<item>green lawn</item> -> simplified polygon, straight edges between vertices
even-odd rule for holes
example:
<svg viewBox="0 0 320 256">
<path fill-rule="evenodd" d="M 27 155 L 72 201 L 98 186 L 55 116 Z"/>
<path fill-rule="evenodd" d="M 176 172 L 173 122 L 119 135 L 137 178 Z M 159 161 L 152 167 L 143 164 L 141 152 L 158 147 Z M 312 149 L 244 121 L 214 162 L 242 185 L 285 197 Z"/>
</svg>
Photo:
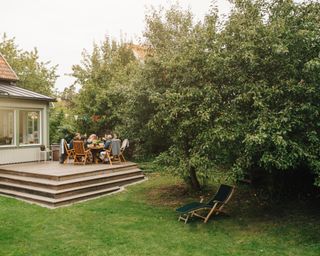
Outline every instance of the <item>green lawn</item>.
<svg viewBox="0 0 320 256">
<path fill-rule="evenodd" d="M 62 208 L 52 210 L 5 197 L 0 196 L 0 255 L 127 255 L 243 255 L 247 256 L 254 255 L 320 255 L 320 214 L 315 202 L 298 202 L 295 206 L 292 202 L 284 205 L 268 206 L 261 204 L 246 188 L 239 188 L 235 196 L 230 203 L 229 210 L 231 217 L 218 217 L 205 224 L 195 220 L 186 225 L 177 221 L 177 217 L 174 211 L 175 207 L 193 199 L 179 179 L 156 173 L 149 173 L 149 180 L 143 183 L 129 187 L 123 192 Z"/>
</svg>

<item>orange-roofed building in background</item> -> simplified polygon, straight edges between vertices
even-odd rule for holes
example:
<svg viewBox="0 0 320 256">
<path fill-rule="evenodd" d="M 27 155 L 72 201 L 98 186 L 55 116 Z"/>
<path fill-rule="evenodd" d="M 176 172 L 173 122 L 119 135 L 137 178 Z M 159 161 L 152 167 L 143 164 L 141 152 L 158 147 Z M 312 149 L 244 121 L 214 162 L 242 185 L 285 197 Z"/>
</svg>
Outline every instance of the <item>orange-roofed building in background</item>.
<svg viewBox="0 0 320 256">
<path fill-rule="evenodd" d="M 132 44 L 128 44 L 127 47 L 132 50 L 133 53 L 136 59 L 137 59 L 142 63 L 144 63 L 145 60 L 147 55 L 148 55 L 149 50 L 147 46 L 144 46 Z"/>
</svg>

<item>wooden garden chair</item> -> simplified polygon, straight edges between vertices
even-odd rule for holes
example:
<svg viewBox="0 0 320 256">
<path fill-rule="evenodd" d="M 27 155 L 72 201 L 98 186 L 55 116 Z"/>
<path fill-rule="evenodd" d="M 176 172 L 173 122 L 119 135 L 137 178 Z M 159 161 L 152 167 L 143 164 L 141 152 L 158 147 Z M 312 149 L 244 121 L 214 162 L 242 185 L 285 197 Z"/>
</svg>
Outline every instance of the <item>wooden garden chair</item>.
<svg viewBox="0 0 320 256">
<path fill-rule="evenodd" d="M 64 150 L 66 154 L 66 159 L 64 160 L 64 164 L 65 163 L 71 159 L 74 159 L 74 149 L 69 149 L 68 145 L 65 139 L 64 141 Z"/>
<path fill-rule="evenodd" d="M 126 148 L 129 147 L 129 143 L 128 139 L 124 139 L 121 146 L 120 151 L 119 157 L 121 162 L 126 162 L 126 160 L 123 154 Z"/>
<path fill-rule="evenodd" d="M 121 153 L 120 140 L 118 139 L 113 139 L 111 140 L 110 151 L 110 164 L 112 165 L 114 163 L 119 163 L 121 162 L 120 153 Z"/>
<path fill-rule="evenodd" d="M 218 191 L 207 203 L 203 203 L 203 199 L 199 202 L 193 202 L 186 205 L 175 210 L 180 214 L 178 221 L 183 220 L 186 224 L 189 218 L 194 216 L 202 218 L 206 224 L 212 215 L 217 215 L 223 212 L 224 207 L 231 198 L 234 192 L 235 188 L 234 186 L 225 185 L 221 184 Z"/>
<path fill-rule="evenodd" d="M 125 139 L 120 148 L 120 140 L 118 139 L 114 139 L 116 140 L 112 140 L 111 145 L 110 143 L 109 149 L 105 150 L 104 157 L 104 161 L 106 162 L 108 161 L 112 166 L 114 162 L 115 163 L 126 162 L 123 153 L 126 147 L 128 146 L 129 142 L 127 139 Z"/>
<path fill-rule="evenodd" d="M 110 145 L 110 147 L 104 151 L 104 157 L 103 162 L 109 162 L 110 165 L 112 165 L 111 149 L 112 145 Z"/>
<path fill-rule="evenodd" d="M 73 142 L 74 152 L 74 164 L 85 164 L 90 162 L 92 158 L 92 155 L 90 150 L 91 149 L 85 150 L 84 146 L 84 142 L 82 141 L 75 141 Z"/>
<path fill-rule="evenodd" d="M 109 147 L 109 148 L 104 151 L 105 152 L 104 155 L 104 160 L 102 161 L 107 162 L 109 162 L 110 165 L 113 165 L 113 163 L 120 163 L 120 158 L 119 153 L 116 152 L 116 155 L 115 152 L 115 151 L 119 151 L 120 153 L 120 150 L 116 150 L 112 148 L 115 147 L 115 143 L 116 142 L 112 141 Z"/>
</svg>

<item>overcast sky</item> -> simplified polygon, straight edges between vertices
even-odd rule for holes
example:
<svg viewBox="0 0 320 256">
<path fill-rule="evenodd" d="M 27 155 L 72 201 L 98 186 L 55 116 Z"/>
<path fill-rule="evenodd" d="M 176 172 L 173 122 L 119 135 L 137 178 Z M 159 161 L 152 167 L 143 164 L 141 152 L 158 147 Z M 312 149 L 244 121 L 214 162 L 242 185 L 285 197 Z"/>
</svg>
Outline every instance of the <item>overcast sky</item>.
<svg viewBox="0 0 320 256">
<path fill-rule="evenodd" d="M 13 0 L 5 1 L 0 0 L 1 5 L 0 22 L 0 34 L 6 33 L 10 38 L 15 37 L 15 41 L 23 50 L 32 50 L 35 46 L 39 50 L 39 54 L 42 61 L 51 61 L 52 64 L 59 64 L 58 72 L 59 77 L 56 83 L 56 87 L 60 92 L 66 87 L 72 85 L 73 79 L 66 74 L 71 74 L 71 68 L 73 64 L 79 64 L 81 57 L 81 53 L 84 49 L 91 50 L 93 42 L 101 42 L 106 35 L 118 40 L 122 35 L 128 40 L 138 41 L 141 36 L 145 26 L 144 19 L 148 7 L 153 6 L 157 7 L 161 5 L 166 7 L 174 1 L 146 0 L 53 0 Z M 190 8 L 198 20 L 203 18 L 206 13 L 207 13 L 212 0 L 180 0 L 179 3 L 184 8 Z M 218 0 L 219 9 L 222 13 L 226 13 L 229 8 L 228 0 Z"/>
</svg>

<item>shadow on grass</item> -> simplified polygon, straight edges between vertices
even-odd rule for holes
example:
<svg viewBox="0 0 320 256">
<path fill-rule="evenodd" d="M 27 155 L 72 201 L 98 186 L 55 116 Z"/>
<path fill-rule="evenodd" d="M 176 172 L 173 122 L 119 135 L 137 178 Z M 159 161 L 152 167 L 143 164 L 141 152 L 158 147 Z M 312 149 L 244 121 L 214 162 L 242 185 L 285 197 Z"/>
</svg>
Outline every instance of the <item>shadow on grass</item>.
<svg viewBox="0 0 320 256">
<path fill-rule="evenodd" d="M 257 196 L 254 189 L 249 186 L 241 185 L 236 187 L 236 190 L 227 207 L 231 214 L 236 213 L 237 216 L 245 216 L 254 219 L 259 219 L 263 218 L 267 220 L 268 218 L 279 219 L 295 214 L 310 215 L 316 216 L 320 214 L 320 199 L 308 198 L 304 199 L 299 199 L 276 201 L 262 199 Z M 144 188 L 144 197 L 148 198 L 147 203 L 154 206 L 177 207 L 189 202 L 200 200 L 200 196 L 203 196 L 205 201 L 212 197 L 217 191 L 219 184 L 213 184 L 209 186 L 202 192 L 196 192 L 192 190 L 182 181 L 178 178 L 157 173 L 148 174 L 151 183 L 148 187 Z"/>
</svg>

